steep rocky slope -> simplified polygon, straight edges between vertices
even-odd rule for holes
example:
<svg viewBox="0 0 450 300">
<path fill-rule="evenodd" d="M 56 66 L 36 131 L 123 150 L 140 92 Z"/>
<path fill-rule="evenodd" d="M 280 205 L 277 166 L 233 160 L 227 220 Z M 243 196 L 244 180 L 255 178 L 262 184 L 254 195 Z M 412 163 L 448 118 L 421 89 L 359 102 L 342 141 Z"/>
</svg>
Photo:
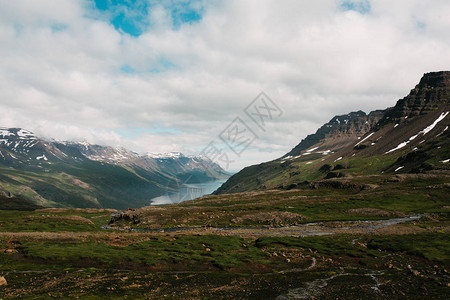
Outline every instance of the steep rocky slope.
<svg viewBox="0 0 450 300">
<path fill-rule="evenodd" d="M 309 135 L 304 139 L 294 148 L 282 158 L 298 156 L 309 149 L 314 147 L 316 152 L 323 151 L 327 151 L 329 152 L 337 150 L 349 145 L 371 130 L 374 126 L 384 115 L 385 111 L 381 110 L 370 112 L 368 115 L 362 111 L 352 112 L 348 114 L 333 117 L 329 122 L 325 124 L 316 131 L 316 133 Z"/>
<path fill-rule="evenodd" d="M 394 107 L 381 111 L 375 111 L 368 114 L 357 112 L 335 117 L 316 132 L 302 140 L 295 148 L 280 159 L 258 165 L 248 167 L 233 176 L 217 190 L 216 194 L 230 193 L 275 188 L 296 186 L 306 181 L 315 181 L 329 178 L 387 173 L 424 172 L 440 172 L 448 173 L 450 154 L 449 134 L 448 127 L 450 123 L 450 71 L 425 73 L 417 86 L 404 98 L 399 100 Z"/>
</svg>

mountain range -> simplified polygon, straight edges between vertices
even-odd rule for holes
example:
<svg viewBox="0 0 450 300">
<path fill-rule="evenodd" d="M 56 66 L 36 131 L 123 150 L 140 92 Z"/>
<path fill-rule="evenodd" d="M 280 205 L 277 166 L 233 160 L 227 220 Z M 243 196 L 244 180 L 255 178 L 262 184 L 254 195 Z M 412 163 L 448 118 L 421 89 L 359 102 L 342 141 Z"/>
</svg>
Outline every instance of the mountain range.
<svg viewBox="0 0 450 300">
<path fill-rule="evenodd" d="M 290 151 L 278 159 L 245 168 L 231 177 L 213 193 L 222 194 L 244 192 L 256 190 L 286 189 L 336 184 L 336 180 L 356 179 L 381 174 L 430 173 L 448 176 L 450 172 L 449 120 L 450 106 L 450 71 L 426 73 L 408 95 L 389 108 L 368 113 L 358 111 L 336 116 L 304 139 Z M 43 139 L 22 128 L 0 128 L 0 204 L 22 207 L 91 207 L 120 209 L 149 205 L 152 199 L 178 189 L 182 183 L 198 183 L 218 179 L 225 179 L 231 176 L 218 165 L 202 157 L 186 156 L 181 153 L 153 154 L 141 155 L 125 149 L 79 142 L 67 142 Z"/>
<path fill-rule="evenodd" d="M 291 188 L 314 184 L 319 180 L 324 184 L 334 178 L 347 178 L 388 173 L 435 173 L 448 175 L 450 170 L 450 146 L 449 142 L 450 104 L 450 71 L 426 73 L 406 97 L 397 101 L 395 106 L 382 110 L 371 111 L 368 115 L 362 111 L 336 116 L 317 130 L 314 134 L 309 135 L 290 151 L 279 159 L 245 168 L 234 175 L 214 193 L 221 194 L 280 188 Z"/>
<path fill-rule="evenodd" d="M 226 178 L 230 176 L 218 165 L 202 157 L 186 156 L 181 153 L 153 154 L 140 155 L 126 149 L 90 144 L 86 142 L 67 142 L 42 139 L 31 132 L 21 128 L 0 128 L 0 196 L 12 199 L 27 201 L 39 206 L 48 207 L 78 207 L 111 208 L 122 209 L 130 207 L 138 207 L 151 204 L 151 199 L 175 190 L 184 183 L 197 183 Z"/>
</svg>

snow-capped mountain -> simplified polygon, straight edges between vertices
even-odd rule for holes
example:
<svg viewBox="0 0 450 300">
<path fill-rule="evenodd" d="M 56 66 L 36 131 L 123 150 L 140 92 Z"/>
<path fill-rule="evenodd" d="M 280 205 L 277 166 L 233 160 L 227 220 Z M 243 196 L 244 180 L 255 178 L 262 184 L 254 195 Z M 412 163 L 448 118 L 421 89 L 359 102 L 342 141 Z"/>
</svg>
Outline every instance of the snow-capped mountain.
<svg viewBox="0 0 450 300">
<path fill-rule="evenodd" d="M 134 165 L 150 170 L 156 169 L 175 174 L 185 172 L 196 169 L 212 169 L 220 173 L 227 174 L 219 166 L 200 156 L 187 156 L 180 152 L 160 153 L 149 153 L 141 155 L 121 147 L 115 147 L 92 144 L 85 142 L 49 141 L 39 138 L 33 133 L 27 130 L 19 128 L 10 128 L 0 127 L 0 163 L 8 161 L 13 165 L 32 165 L 36 161 L 44 161 L 49 163 L 60 160 L 81 160 L 86 159 L 94 161 L 113 164 Z"/>
<path fill-rule="evenodd" d="M 168 159 L 179 158 L 185 156 L 180 152 L 170 152 L 168 153 L 147 153 L 146 155 L 151 158 L 160 159 Z"/>
<path fill-rule="evenodd" d="M 123 208 L 149 205 L 150 199 L 164 194 L 181 183 L 204 182 L 217 179 L 223 179 L 230 176 L 219 165 L 199 157 L 191 156 L 186 156 L 181 153 L 176 153 L 141 155 L 123 148 L 98 145 L 81 142 L 48 141 L 39 137 L 27 130 L 19 128 L 2 128 L 0 130 L 0 194 L 22 196 L 39 205 L 49 206 L 98 207 Z"/>
</svg>

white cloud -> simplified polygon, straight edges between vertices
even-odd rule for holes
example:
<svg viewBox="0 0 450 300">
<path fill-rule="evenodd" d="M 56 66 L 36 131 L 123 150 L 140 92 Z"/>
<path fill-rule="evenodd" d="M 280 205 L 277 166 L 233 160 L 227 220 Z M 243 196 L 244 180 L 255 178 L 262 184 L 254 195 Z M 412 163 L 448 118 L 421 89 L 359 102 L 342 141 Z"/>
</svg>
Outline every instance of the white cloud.
<svg viewBox="0 0 450 300">
<path fill-rule="evenodd" d="M 50 1 L 0 0 L 0 108 L 3 113 L 0 125 L 23 127 L 59 139 L 86 139 L 92 142 L 123 145 L 134 150 L 144 152 L 175 151 L 197 151 L 214 139 L 237 116 L 242 116 L 244 107 L 263 89 L 285 112 L 282 118 L 273 121 L 266 132 L 257 132 L 261 136 L 231 168 L 236 169 L 245 165 L 281 156 L 334 115 L 361 109 L 367 111 L 391 106 L 414 86 L 424 72 L 450 69 L 450 19 L 450 2 L 443 0 L 435 0 L 432 6 L 419 0 L 391 1 L 378 0 L 370 2 L 371 11 L 363 15 L 356 11 L 339 9 L 339 1 L 217 1 L 204 3 L 202 20 L 173 29 L 171 15 L 163 5 L 150 8 L 149 21 L 150 27 L 137 38 L 116 30 L 91 2 L 66 0 Z M 129 136 L 119 134 L 121 129 L 155 127 L 174 129 L 172 134 L 146 133 Z M 123 66 L 131 67 L 134 72 L 123 72 Z"/>
</svg>

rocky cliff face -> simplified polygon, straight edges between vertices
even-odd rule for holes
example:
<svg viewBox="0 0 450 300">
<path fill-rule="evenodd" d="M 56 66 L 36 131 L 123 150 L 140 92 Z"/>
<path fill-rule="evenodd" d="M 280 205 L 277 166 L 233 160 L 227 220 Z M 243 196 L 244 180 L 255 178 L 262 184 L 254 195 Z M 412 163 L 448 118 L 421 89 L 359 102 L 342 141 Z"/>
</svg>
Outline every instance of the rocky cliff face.
<svg viewBox="0 0 450 300">
<path fill-rule="evenodd" d="M 450 71 L 443 71 L 439 72 L 433 72 L 424 74 L 424 75 L 418 84 L 410 92 L 407 96 L 397 102 L 395 106 L 387 111 L 380 123 L 381 125 L 401 119 L 424 115 L 428 113 L 448 106 L 450 102 Z"/>
<path fill-rule="evenodd" d="M 384 110 L 377 110 L 367 114 L 362 111 L 352 112 L 348 114 L 333 117 L 329 122 L 325 124 L 316 131 L 316 133 L 309 135 L 304 139 L 294 148 L 283 157 L 294 157 L 299 155 L 308 149 L 314 146 L 319 151 L 334 151 L 356 141 L 372 129 L 383 116 L 385 112 Z"/>
</svg>

